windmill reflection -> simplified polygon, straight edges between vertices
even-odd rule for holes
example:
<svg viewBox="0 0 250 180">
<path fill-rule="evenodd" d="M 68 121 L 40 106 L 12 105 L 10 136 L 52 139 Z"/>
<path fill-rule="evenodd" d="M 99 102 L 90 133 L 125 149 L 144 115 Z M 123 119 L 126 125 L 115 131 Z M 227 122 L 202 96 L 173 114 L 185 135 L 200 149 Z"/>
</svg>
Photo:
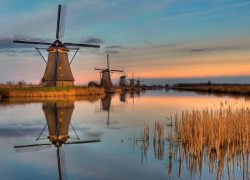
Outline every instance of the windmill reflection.
<svg viewBox="0 0 250 180">
<path fill-rule="evenodd" d="M 114 96 L 113 94 L 108 93 L 106 94 L 105 95 L 105 96 L 101 98 L 100 103 L 100 107 L 97 108 L 100 110 L 95 110 L 96 113 L 102 112 L 106 112 L 107 114 L 107 126 L 109 126 L 111 124 L 110 119 L 111 113 L 120 112 L 122 112 L 124 109 L 124 105 L 119 103 L 115 102 L 112 103 L 112 100 Z M 121 102 L 126 101 L 126 93 L 124 96 L 124 93 L 121 97 L 120 95 L 120 100 Z"/>
<path fill-rule="evenodd" d="M 59 101 L 57 102 L 47 102 L 43 103 L 43 109 L 47 123 L 41 132 L 36 140 L 37 141 L 44 139 L 48 139 L 51 143 L 44 143 L 24 145 L 14 146 L 15 152 L 34 151 L 49 147 L 53 144 L 56 149 L 57 160 L 58 170 L 58 175 L 59 179 L 67 179 L 67 175 L 65 157 L 64 152 L 61 145 L 78 144 L 100 142 L 100 139 L 81 141 L 71 123 L 71 119 L 74 108 L 74 101 Z M 70 125 L 73 130 L 77 138 L 69 137 L 69 131 Z M 48 136 L 45 138 L 41 137 L 46 129 L 48 129 Z"/>
<path fill-rule="evenodd" d="M 120 93 L 120 102 L 126 102 L 127 95 L 126 92 L 124 92 L 124 91 Z"/>
<path fill-rule="evenodd" d="M 102 111 L 108 112 L 107 113 L 107 126 L 111 125 L 110 124 L 110 111 L 112 96 L 111 94 L 107 94 L 101 99 L 101 103 Z"/>
</svg>

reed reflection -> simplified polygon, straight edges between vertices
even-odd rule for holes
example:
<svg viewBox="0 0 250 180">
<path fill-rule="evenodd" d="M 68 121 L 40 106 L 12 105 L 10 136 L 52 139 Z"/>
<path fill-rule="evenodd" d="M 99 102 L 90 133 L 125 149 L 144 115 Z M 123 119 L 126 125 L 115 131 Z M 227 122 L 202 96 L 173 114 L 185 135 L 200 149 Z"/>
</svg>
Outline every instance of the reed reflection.
<svg viewBox="0 0 250 180">
<path fill-rule="evenodd" d="M 67 179 L 67 175 L 65 157 L 62 147 L 64 145 L 78 144 L 91 143 L 100 142 L 100 139 L 89 140 L 81 141 L 74 128 L 71 123 L 71 118 L 73 113 L 74 107 L 74 101 L 62 101 L 50 102 L 43 102 L 43 111 L 45 115 L 46 120 L 46 124 L 38 136 L 36 140 L 38 142 L 44 139 L 48 139 L 50 143 L 38 143 L 23 145 L 14 146 L 15 152 L 37 151 L 42 149 L 51 147 L 53 144 L 56 150 L 58 170 L 58 175 L 59 179 Z M 75 137 L 69 136 L 69 128 L 71 127 L 75 134 Z M 48 135 L 44 137 L 46 129 Z"/>
</svg>

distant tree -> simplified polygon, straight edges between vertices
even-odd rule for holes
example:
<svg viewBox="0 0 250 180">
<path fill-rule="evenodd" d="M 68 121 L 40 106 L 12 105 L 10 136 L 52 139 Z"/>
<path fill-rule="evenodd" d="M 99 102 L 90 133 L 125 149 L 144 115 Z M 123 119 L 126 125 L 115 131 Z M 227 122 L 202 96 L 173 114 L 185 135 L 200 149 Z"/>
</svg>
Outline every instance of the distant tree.
<svg viewBox="0 0 250 180">
<path fill-rule="evenodd" d="M 24 86 L 28 84 L 23 80 L 19 81 L 18 81 L 17 85 L 20 86 Z"/>
<path fill-rule="evenodd" d="M 5 83 L 8 85 L 13 85 L 14 83 L 15 82 L 9 81 Z"/>
<path fill-rule="evenodd" d="M 91 81 L 88 83 L 88 87 L 100 87 L 100 86 L 97 82 L 93 81 Z"/>
</svg>

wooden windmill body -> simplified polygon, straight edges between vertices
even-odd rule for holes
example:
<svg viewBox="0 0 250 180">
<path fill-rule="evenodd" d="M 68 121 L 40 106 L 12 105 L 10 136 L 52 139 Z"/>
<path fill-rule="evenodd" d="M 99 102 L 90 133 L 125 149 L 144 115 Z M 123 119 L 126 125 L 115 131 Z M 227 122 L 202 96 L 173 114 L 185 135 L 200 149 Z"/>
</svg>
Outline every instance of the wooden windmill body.
<svg viewBox="0 0 250 180">
<path fill-rule="evenodd" d="M 127 87 L 127 75 L 125 74 L 121 76 L 120 75 L 119 82 L 119 86 L 123 88 Z"/>
<path fill-rule="evenodd" d="M 100 86 L 104 88 L 106 93 L 113 93 L 114 91 L 114 86 L 111 79 L 111 73 L 114 72 L 123 72 L 123 70 L 120 70 L 110 69 L 109 59 L 109 55 L 107 53 L 107 68 L 105 69 L 95 68 L 95 70 L 99 70 L 100 72 Z"/>
<path fill-rule="evenodd" d="M 135 88 L 135 81 L 134 74 L 133 72 L 132 77 L 133 78 L 129 79 L 129 86 L 131 89 L 132 90 L 136 89 Z"/>
<path fill-rule="evenodd" d="M 63 33 L 65 22 L 66 7 L 59 4 L 58 9 L 57 23 L 56 34 L 56 40 L 52 43 L 34 41 L 30 41 L 19 39 L 15 39 L 13 43 L 33 44 L 40 45 L 49 45 L 49 48 L 47 49 L 48 53 L 48 60 L 46 61 L 39 49 L 41 49 L 36 47 L 37 50 L 47 65 L 43 76 L 41 81 L 44 86 L 73 86 L 74 84 L 74 78 L 71 69 L 70 65 L 72 62 L 74 58 L 80 47 L 95 48 L 100 48 L 100 46 L 98 45 L 85 44 L 73 43 L 62 42 Z M 77 47 L 74 55 L 70 62 L 67 53 L 71 50 L 67 47 Z"/>
</svg>

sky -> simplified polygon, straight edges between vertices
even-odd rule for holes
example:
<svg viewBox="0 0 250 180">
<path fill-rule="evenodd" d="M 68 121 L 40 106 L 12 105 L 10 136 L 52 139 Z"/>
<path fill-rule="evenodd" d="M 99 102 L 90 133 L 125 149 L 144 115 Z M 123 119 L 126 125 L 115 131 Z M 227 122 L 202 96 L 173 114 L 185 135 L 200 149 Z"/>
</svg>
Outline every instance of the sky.
<svg viewBox="0 0 250 180">
<path fill-rule="evenodd" d="M 111 68 L 116 69 L 124 69 L 130 78 L 134 72 L 135 77 L 139 77 L 147 83 L 190 82 L 201 82 L 209 80 L 216 82 L 223 82 L 250 83 L 250 0 L 140 0 L 117 0 L 113 1 L 107 0 L 24 0 L 20 1 L 12 0 L 0 0 L 0 83 L 23 80 L 27 82 L 38 83 L 43 75 L 46 65 L 36 51 L 34 46 L 16 45 L 12 43 L 13 38 L 18 35 L 30 38 L 41 38 L 49 42 L 55 40 L 57 9 L 58 3 L 67 5 L 66 21 L 63 42 L 87 43 L 100 44 L 101 48 L 97 50 L 89 50 L 82 48 L 76 56 L 71 66 L 73 74 L 77 84 L 85 84 L 91 80 L 99 81 L 99 72 L 95 71 L 95 67 L 106 67 L 106 53 L 109 52 Z M 111 76 L 115 81 L 121 74 L 115 73 Z M 73 56 L 74 51 L 69 52 L 69 59 Z M 46 50 L 42 55 L 47 56 Z"/>
</svg>

